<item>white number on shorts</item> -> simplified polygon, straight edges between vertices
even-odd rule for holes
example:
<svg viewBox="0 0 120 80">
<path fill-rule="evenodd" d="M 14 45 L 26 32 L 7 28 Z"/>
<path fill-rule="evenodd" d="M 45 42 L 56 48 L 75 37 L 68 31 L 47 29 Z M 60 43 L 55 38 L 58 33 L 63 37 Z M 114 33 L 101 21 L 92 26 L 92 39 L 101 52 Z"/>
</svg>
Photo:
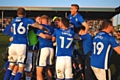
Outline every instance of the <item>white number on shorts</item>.
<svg viewBox="0 0 120 80">
<path fill-rule="evenodd" d="M 25 27 L 21 25 L 23 25 L 23 22 L 22 22 L 18 25 L 17 32 L 20 34 L 24 34 L 26 31 Z M 14 22 L 13 27 L 13 32 L 16 36 L 16 24 Z"/>
<path fill-rule="evenodd" d="M 95 43 L 97 42 L 93 42 L 94 48 L 94 54 L 95 54 L 99 55 L 102 51 L 104 48 L 104 44 L 101 42 Z"/>
<path fill-rule="evenodd" d="M 63 36 L 60 36 L 61 42 L 61 48 L 65 48 L 64 47 L 66 48 L 69 48 L 72 43 L 73 39 L 74 38 L 67 38 L 67 39 L 69 42 L 66 47 L 64 45 L 64 42 L 65 40 Z"/>
</svg>

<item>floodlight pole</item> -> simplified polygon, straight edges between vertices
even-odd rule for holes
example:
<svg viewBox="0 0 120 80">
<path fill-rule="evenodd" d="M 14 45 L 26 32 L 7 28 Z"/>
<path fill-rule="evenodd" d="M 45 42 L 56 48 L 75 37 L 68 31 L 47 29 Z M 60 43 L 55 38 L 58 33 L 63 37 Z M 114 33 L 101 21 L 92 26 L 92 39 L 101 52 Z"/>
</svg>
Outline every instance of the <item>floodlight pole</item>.
<svg viewBox="0 0 120 80">
<path fill-rule="evenodd" d="M 116 23 L 118 27 L 118 13 L 117 15 L 117 20 Z"/>
<path fill-rule="evenodd" d="M 65 18 L 69 17 L 67 16 L 67 12 L 65 12 Z"/>
<path fill-rule="evenodd" d="M 2 11 L 2 30 L 3 28 L 3 23 L 4 19 L 3 21 L 4 15 L 4 11 Z"/>
</svg>

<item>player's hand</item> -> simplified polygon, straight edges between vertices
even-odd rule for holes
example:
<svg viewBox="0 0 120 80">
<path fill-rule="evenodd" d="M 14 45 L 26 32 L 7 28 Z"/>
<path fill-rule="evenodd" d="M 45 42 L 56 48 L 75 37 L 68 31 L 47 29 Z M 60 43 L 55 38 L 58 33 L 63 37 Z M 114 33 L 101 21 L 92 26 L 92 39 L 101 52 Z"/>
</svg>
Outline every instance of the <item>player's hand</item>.
<svg viewBox="0 0 120 80">
<path fill-rule="evenodd" d="M 36 22 L 34 23 L 30 26 L 37 28 L 38 28 L 47 32 L 48 34 L 49 30 L 45 28 L 45 27 L 41 25 Z"/>
<path fill-rule="evenodd" d="M 11 43 L 13 41 L 13 37 L 10 37 L 9 40 Z"/>
<path fill-rule="evenodd" d="M 55 42 L 54 41 L 53 46 L 56 46 L 58 44 Z"/>
<path fill-rule="evenodd" d="M 120 39 L 120 34 L 116 34 L 117 39 Z"/>
<path fill-rule="evenodd" d="M 42 26 L 42 30 L 44 30 L 47 34 L 49 31 L 47 28 L 43 27 Z"/>
</svg>

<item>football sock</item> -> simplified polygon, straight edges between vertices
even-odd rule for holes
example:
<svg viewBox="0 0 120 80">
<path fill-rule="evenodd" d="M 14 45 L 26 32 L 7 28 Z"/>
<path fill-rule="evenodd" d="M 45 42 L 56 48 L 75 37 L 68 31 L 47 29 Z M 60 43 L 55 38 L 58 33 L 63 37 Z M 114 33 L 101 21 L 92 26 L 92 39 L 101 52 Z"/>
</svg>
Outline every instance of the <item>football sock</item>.
<svg viewBox="0 0 120 80">
<path fill-rule="evenodd" d="M 21 72 L 18 72 L 14 78 L 14 80 L 21 80 L 22 74 Z"/>
<path fill-rule="evenodd" d="M 9 61 L 6 61 L 5 65 L 4 63 L 4 67 L 6 70 L 9 66 Z"/>
<path fill-rule="evenodd" d="M 26 77 L 26 80 L 31 80 L 31 77 Z"/>
<path fill-rule="evenodd" d="M 9 80 L 10 76 L 11 76 L 12 70 L 11 69 L 7 69 L 4 77 L 4 80 Z"/>
<path fill-rule="evenodd" d="M 14 80 L 14 78 L 16 74 L 14 73 L 12 73 L 11 77 L 10 75 L 10 80 Z"/>
</svg>

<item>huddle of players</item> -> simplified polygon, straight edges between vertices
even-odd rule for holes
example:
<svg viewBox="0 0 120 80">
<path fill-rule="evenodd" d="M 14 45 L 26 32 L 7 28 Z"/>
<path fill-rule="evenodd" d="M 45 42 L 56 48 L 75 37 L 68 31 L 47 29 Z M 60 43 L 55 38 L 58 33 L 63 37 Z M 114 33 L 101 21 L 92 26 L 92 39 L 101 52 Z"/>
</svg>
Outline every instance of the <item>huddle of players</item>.
<svg viewBox="0 0 120 80">
<path fill-rule="evenodd" d="M 97 62 L 97 57 L 99 57 L 95 55 L 95 50 L 99 51 L 97 53 L 98 56 L 101 53 L 104 48 L 104 47 L 103 43 L 98 42 L 98 44 L 95 42 L 100 40 L 97 38 L 103 39 L 102 38 L 108 33 L 105 33 L 106 30 L 103 31 L 105 32 L 100 33 L 98 37 L 97 36 L 92 42 L 92 37 L 87 33 L 88 29 L 89 29 L 87 24 L 84 20 L 80 14 L 78 14 L 79 6 L 75 4 L 74 3 L 71 7 L 71 13 L 68 17 L 68 19 L 64 18 L 61 18 L 59 22 L 58 21 L 59 29 L 55 29 L 49 25 L 48 24 L 48 17 L 45 15 L 41 16 L 42 23 L 41 25 L 28 18 L 25 18 L 25 9 L 23 8 L 18 8 L 17 13 L 18 17 L 15 18 L 12 22 L 12 31 L 13 29 L 12 41 L 9 48 L 9 56 L 8 58 L 10 63 L 8 68 L 6 71 L 4 78 L 4 80 L 20 80 L 23 73 L 25 67 L 26 49 L 28 44 L 28 28 L 34 27 L 36 28 L 40 28 L 35 31 L 35 32 L 38 37 L 39 45 L 39 53 L 37 54 L 36 69 L 37 80 L 44 80 L 42 73 L 44 69 L 46 71 L 47 77 L 48 80 L 52 80 L 52 74 L 50 70 L 50 65 L 52 65 L 52 61 L 54 53 L 53 46 L 53 42 L 56 42 L 56 69 L 57 79 L 60 80 L 64 79 L 67 80 L 71 80 L 73 79 L 72 70 L 72 66 L 71 62 L 73 53 L 73 44 L 74 38 L 78 39 L 79 40 L 83 40 L 82 46 L 83 44 L 83 49 L 85 56 L 85 69 L 89 72 L 85 72 L 85 80 L 89 80 L 89 79 L 94 80 L 96 79 L 95 76 L 91 75 L 92 69 L 91 71 L 90 60 L 90 55 L 92 54 L 91 59 L 92 68 L 98 80 L 99 79 L 102 77 L 99 78 L 97 72 L 95 72 L 96 67 L 99 68 Z M 106 26 L 102 29 L 110 27 L 109 33 L 113 30 L 111 21 L 107 20 L 105 20 L 103 26 Z M 114 41 L 112 39 L 111 43 L 115 43 L 116 44 L 112 46 L 117 48 L 118 44 Z M 69 22 L 73 25 L 74 25 L 73 29 L 69 28 Z M 32 58 L 32 53 L 33 52 L 29 51 L 29 55 L 28 53 L 30 59 Z M 77 33 L 82 36 L 79 36 L 75 37 L 75 32 L 79 32 Z M 32 46 L 36 43 L 33 43 L 31 48 L 30 46 L 29 49 L 29 50 L 31 50 L 35 47 Z M 31 78 L 29 76 L 26 80 L 31 80 Z M 94 41 L 94 51 L 93 50 L 93 41 Z M 100 80 L 109 80 L 104 78 Z M 120 53 L 116 50 L 120 48 L 115 49 L 118 53 Z M 28 68 L 28 71 L 32 70 Z M 30 74 L 28 74 L 28 76 L 32 75 Z M 30 67 L 31 67 L 31 65 L 27 66 Z M 30 39 L 32 41 L 33 38 Z M 28 60 L 28 64 L 29 62 L 30 60 Z M 103 37 L 100 36 L 103 35 Z M 97 47 L 97 48 L 95 47 L 96 45 Z M 101 56 L 104 57 L 104 55 Z M 98 40 L 95 40 L 96 39 L 98 39 Z M 102 71 L 101 74 L 103 73 Z M 17 67 L 16 65 L 17 63 Z"/>
<path fill-rule="evenodd" d="M 45 15 L 41 16 L 42 24 L 35 23 L 32 19 L 26 18 L 25 17 L 25 9 L 23 8 L 18 8 L 17 13 L 18 17 L 15 18 L 12 22 L 12 30 L 13 34 L 11 38 L 11 42 L 9 48 L 9 55 L 8 60 L 10 63 L 8 68 L 6 71 L 4 78 L 4 80 L 20 80 L 24 70 L 31 72 L 31 66 L 32 50 L 35 47 L 33 46 L 35 43 L 28 47 L 29 48 L 27 54 L 27 64 L 25 64 L 27 46 L 32 43 L 30 37 L 28 39 L 28 33 L 29 35 L 28 29 L 30 29 L 32 27 L 39 28 L 35 33 L 37 34 L 39 43 L 39 52 L 37 55 L 36 68 L 37 80 L 44 80 L 43 77 L 42 73 L 44 68 L 46 69 L 47 75 L 48 80 L 52 80 L 52 74 L 50 70 L 50 65 L 52 65 L 52 60 L 54 53 L 53 46 L 53 42 L 56 42 L 57 46 L 56 47 L 56 57 L 57 55 L 56 64 L 56 70 L 57 78 L 60 79 L 72 79 L 72 68 L 71 59 L 73 50 L 72 47 L 73 42 L 74 38 L 74 33 L 73 29 L 69 28 L 69 20 L 65 18 L 61 18 L 58 24 L 60 28 L 61 29 L 55 29 L 52 27 L 48 25 L 48 17 Z M 28 77 L 27 80 L 30 80 L 30 77 Z M 27 74 L 28 76 L 32 74 Z M 28 66 L 28 69 L 25 68 Z M 30 42 L 27 41 L 29 40 Z"/>
</svg>

